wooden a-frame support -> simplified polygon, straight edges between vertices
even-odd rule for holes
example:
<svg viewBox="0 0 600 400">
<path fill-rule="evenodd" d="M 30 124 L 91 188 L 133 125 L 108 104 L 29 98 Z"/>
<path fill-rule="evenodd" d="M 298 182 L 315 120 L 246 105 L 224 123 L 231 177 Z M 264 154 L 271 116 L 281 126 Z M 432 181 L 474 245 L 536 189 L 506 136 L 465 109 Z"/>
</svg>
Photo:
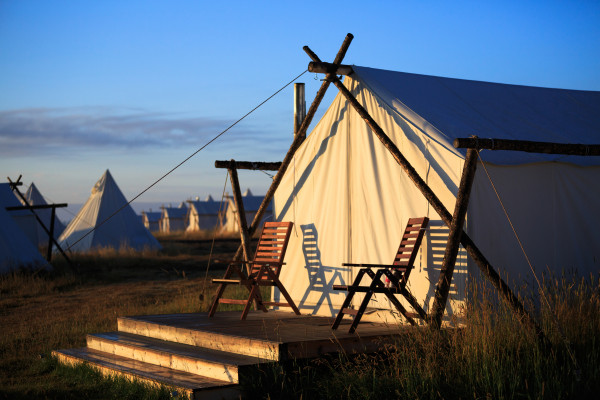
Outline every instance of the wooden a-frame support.
<svg viewBox="0 0 600 400">
<path fill-rule="evenodd" d="M 296 151 L 300 146 L 306 137 L 306 133 L 319 106 L 331 82 L 326 78 L 319 89 L 302 123 L 295 134 L 294 139 L 275 176 L 251 224 L 248 228 L 248 233 L 250 237 L 255 233 L 273 196 L 281 181 Z M 353 35 L 349 33 L 345 38 L 334 60 L 334 65 L 340 65 L 353 39 Z M 240 245 L 234 257 L 234 261 L 239 261 L 243 252 L 243 245 Z M 309 49 L 305 45 L 304 50 Z"/>
<path fill-rule="evenodd" d="M 414 168 L 403 155 L 398 148 L 366 110 L 342 83 L 334 73 L 349 72 L 339 68 L 339 63 L 330 64 L 324 63 L 305 45 L 304 49 L 312 60 L 327 71 L 326 81 L 332 82 L 363 119 L 396 161 L 400 165 L 447 226 L 451 227 L 453 220 L 452 216 L 437 196 L 420 176 Z M 522 318 L 534 326 L 539 337 L 543 338 L 544 334 L 534 319 L 527 311 L 513 292 L 496 271 L 464 230 L 454 228 L 460 235 L 460 242 L 480 269 L 483 274 L 501 294 L 514 311 Z M 446 271 L 442 271 L 441 275 L 447 274 L 451 270 L 446 267 Z M 447 280 L 448 276 L 440 276 L 440 280 Z M 309 72 L 319 72 L 312 71 L 309 64 Z M 450 284 L 451 276 L 447 283 Z M 437 293 L 435 297 L 440 297 Z M 441 297 L 439 303 L 441 304 Z"/>
<path fill-rule="evenodd" d="M 56 216 L 56 208 L 68 207 L 66 203 L 34 206 L 35 205 L 30 205 L 25 197 L 18 188 L 23 183 L 20 181 L 23 175 L 20 175 L 17 180 L 13 182 L 8 176 L 7 178 L 12 189 L 24 204 L 24 207 L 8 207 L 7 210 L 27 209 L 33 214 L 37 221 L 49 237 L 48 249 L 46 259 L 49 263 L 51 261 L 52 251 L 53 243 L 71 267 L 72 265 L 71 261 L 54 237 L 54 223 Z M 35 211 L 35 209 L 41 209 L 43 208 L 51 208 L 52 210 L 50 228 L 47 228 Z"/>
</svg>

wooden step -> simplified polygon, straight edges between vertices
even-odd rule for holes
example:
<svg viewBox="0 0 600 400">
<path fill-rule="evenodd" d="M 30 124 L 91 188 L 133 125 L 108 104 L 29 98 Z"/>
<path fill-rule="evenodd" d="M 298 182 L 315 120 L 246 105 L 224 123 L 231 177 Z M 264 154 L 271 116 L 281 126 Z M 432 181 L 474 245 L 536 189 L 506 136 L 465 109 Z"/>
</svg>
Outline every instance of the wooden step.
<svg viewBox="0 0 600 400">
<path fill-rule="evenodd" d="M 192 324 L 179 324 L 177 319 L 190 319 L 189 314 L 173 314 L 164 316 L 164 324 L 161 319 L 162 316 L 151 316 L 153 320 L 145 320 L 144 316 L 128 317 L 119 317 L 117 321 L 118 325 L 118 331 L 161 340 L 216 350 L 259 358 L 263 360 L 279 361 L 284 352 L 284 345 L 280 341 L 264 340 L 251 337 L 246 337 L 227 331 L 226 326 L 230 323 L 229 319 L 220 322 L 221 315 L 212 318 L 205 324 L 213 326 L 212 330 L 202 330 L 204 323 Z M 213 329 L 215 325 L 222 323 L 223 331 Z M 234 313 L 235 322 L 239 319 L 239 313 Z M 247 326 L 257 322 L 245 321 Z"/>
<path fill-rule="evenodd" d="M 229 382 L 163 367 L 87 348 L 59 350 L 51 352 L 63 363 L 74 365 L 85 363 L 97 369 L 105 375 L 110 376 L 119 375 L 131 380 L 137 380 L 157 386 L 164 385 L 185 393 L 192 399 L 238 399 L 240 395 L 239 386 Z"/>
<path fill-rule="evenodd" d="M 147 363 L 217 379 L 233 383 L 239 383 L 239 372 L 261 362 L 260 358 L 182 344 L 121 332 L 111 332 L 109 333 L 93 334 L 87 335 L 87 344 L 88 348 L 120 356 Z"/>
</svg>

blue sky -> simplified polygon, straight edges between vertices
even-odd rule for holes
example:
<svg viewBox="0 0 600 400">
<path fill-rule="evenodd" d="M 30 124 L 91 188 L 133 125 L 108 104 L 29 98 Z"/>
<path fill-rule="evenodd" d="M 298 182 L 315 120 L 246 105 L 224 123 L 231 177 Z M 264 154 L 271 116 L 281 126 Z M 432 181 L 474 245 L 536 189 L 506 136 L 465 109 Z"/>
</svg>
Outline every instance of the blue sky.
<svg viewBox="0 0 600 400">
<path fill-rule="evenodd" d="M 28 185 L 33 180 L 44 195 L 55 202 L 84 203 L 93 184 L 108 167 L 128 199 L 133 197 L 271 94 L 305 70 L 309 60 L 301 46 L 308 45 L 324 60 L 331 61 L 348 31 L 356 36 L 346 56 L 345 63 L 417 73 L 516 84 L 600 91 L 600 2 L 596 1 L 361 1 L 330 4 L 322 2 L 212 1 L 22 1 L 0 0 L 0 174 L 14 178 L 21 174 Z M 226 173 L 213 167 L 215 159 L 281 161 L 292 139 L 292 85 L 140 198 L 142 202 L 177 202 L 194 196 L 220 196 Z M 251 187 L 254 193 L 264 193 L 271 179 L 258 172 L 240 173 L 243 188 Z M 306 83 L 308 105 L 321 84 L 308 72 L 297 81 Z M 318 117 L 336 93 L 332 86 Z"/>
</svg>

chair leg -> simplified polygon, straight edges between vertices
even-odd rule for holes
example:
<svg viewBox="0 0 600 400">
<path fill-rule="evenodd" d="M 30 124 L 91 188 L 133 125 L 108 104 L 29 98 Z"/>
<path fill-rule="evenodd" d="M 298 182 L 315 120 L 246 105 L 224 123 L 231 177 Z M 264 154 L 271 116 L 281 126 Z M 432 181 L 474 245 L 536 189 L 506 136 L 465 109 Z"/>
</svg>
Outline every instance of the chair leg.
<svg viewBox="0 0 600 400">
<path fill-rule="evenodd" d="M 377 271 L 377 273 L 373 273 L 373 271 L 369 269 L 364 271 L 373 279 L 369 287 L 370 290 L 366 292 L 362 302 L 360 306 L 356 316 L 349 330 L 349 333 L 354 333 L 363 315 L 374 292 L 373 290 L 381 283 L 382 270 Z"/>
<path fill-rule="evenodd" d="M 300 311 L 299 310 L 295 304 L 293 300 L 281 282 L 278 278 L 272 271 L 271 269 L 267 267 L 267 271 L 266 271 L 269 278 L 277 287 L 286 300 L 289 305 L 292 309 L 296 315 L 301 315 Z"/>
<path fill-rule="evenodd" d="M 427 314 L 419 304 L 415 297 L 405 288 L 402 288 L 401 293 L 407 300 L 411 305 L 413 308 L 419 315 L 423 320 L 427 320 Z"/>
<path fill-rule="evenodd" d="M 257 294 L 256 292 L 260 290 L 258 285 L 253 285 L 252 289 L 251 289 L 249 297 L 244 308 L 241 316 L 241 320 L 245 320 L 247 316 L 251 306 L 253 302 L 256 298 Z M 265 310 L 263 305 L 264 312 L 266 312 L 266 308 Z"/>
<path fill-rule="evenodd" d="M 352 300 L 354 295 L 356 291 L 351 289 L 359 285 L 362 278 L 365 273 L 365 271 L 361 269 L 357 275 L 352 285 L 348 287 L 348 293 L 331 328 L 332 330 L 336 330 L 340 324 L 343 318 L 344 313 L 344 309 L 348 308 Z"/>
<path fill-rule="evenodd" d="M 219 286 L 213 299 L 213 302 L 210 307 L 208 316 L 212 318 L 215 314 L 217 310 L 219 304 L 219 300 L 222 296 L 227 285 L 228 284 L 222 283 Z M 223 278 L 227 279 L 231 277 L 233 271 L 231 270 L 232 266 L 228 266 L 228 267 L 225 274 Z"/>
</svg>

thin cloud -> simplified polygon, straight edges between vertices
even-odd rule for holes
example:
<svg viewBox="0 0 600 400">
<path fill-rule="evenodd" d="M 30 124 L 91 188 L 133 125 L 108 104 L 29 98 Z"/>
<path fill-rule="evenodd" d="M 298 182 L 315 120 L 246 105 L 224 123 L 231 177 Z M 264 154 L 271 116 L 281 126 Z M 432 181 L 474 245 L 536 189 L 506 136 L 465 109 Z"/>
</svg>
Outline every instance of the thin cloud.
<svg viewBox="0 0 600 400">
<path fill-rule="evenodd" d="M 99 108 L 32 108 L 30 109 L 0 111 L 0 155 L 13 157 L 25 155 L 48 154 L 63 154 L 77 149 L 81 151 L 108 148 L 130 149 L 175 147 L 199 147 L 232 123 L 223 119 L 203 117 L 187 117 L 180 114 L 151 112 L 133 109 Z M 240 141 L 244 143 L 264 141 L 266 134 L 245 124 L 235 128 L 237 132 L 229 137 L 229 141 Z"/>
</svg>

